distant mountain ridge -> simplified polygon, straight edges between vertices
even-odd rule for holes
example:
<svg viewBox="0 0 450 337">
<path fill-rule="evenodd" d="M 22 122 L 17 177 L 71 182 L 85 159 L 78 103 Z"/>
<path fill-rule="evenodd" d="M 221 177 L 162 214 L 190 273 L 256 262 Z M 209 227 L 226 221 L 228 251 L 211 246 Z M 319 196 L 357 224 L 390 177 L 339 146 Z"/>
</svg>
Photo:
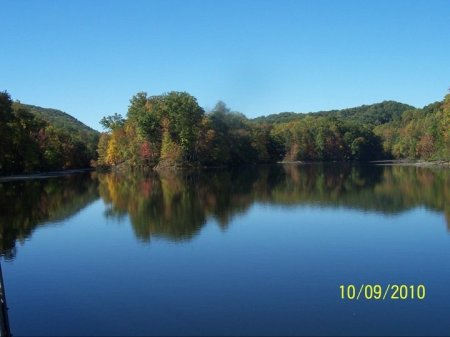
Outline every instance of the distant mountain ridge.
<svg viewBox="0 0 450 337">
<path fill-rule="evenodd" d="M 400 119 L 403 112 L 417 108 L 410 105 L 394 101 L 382 101 L 384 102 L 367 105 L 362 105 L 357 107 L 341 109 L 335 109 L 327 111 L 322 111 L 305 113 L 295 112 L 284 112 L 253 118 L 252 121 L 258 123 L 284 123 L 296 120 L 301 119 L 307 116 L 320 116 L 335 117 L 344 120 L 352 120 L 359 123 L 377 125 L 388 123 L 392 121 Z"/>
</svg>

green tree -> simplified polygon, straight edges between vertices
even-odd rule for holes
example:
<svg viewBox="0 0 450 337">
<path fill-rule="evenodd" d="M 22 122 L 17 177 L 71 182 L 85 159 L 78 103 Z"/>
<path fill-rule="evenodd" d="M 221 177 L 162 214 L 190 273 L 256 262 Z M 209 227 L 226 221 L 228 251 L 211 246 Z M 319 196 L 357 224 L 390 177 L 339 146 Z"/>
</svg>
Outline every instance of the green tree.
<svg viewBox="0 0 450 337">
<path fill-rule="evenodd" d="M 12 150 L 12 129 L 10 124 L 14 117 L 12 111 L 12 101 L 10 95 L 6 92 L 0 92 L 0 172 L 5 173 L 10 171 L 13 169 L 11 161 L 13 160 L 14 156 Z"/>
<path fill-rule="evenodd" d="M 200 123 L 204 115 L 204 111 L 198 104 L 196 99 L 192 96 L 185 92 L 171 92 L 164 96 L 163 103 L 163 115 L 168 117 L 169 123 L 168 128 L 172 140 L 181 147 L 183 159 L 189 162 L 197 160 L 195 150 L 198 137 Z"/>
<path fill-rule="evenodd" d="M 115 113 L 115 114 L 111 116 L 103 117 L 100 122 L 104 129 L 113 130 L 124 126 L 125 121 L 122 115 Z"/>
</svg>

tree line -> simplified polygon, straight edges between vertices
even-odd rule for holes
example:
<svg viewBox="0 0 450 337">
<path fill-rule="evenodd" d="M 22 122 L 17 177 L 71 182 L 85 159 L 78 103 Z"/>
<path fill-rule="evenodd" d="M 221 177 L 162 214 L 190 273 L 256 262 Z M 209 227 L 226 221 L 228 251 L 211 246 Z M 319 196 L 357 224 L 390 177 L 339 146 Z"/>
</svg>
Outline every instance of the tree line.
<svg viewBox="0 0 450 337">
<path fill-rule="evenodd" d="M 143 91 L 132 97 L 126 118 L 116 114 L 102 119 L 101 124 L 109 131 L 101 135 L 98 148 L 98 165 L 113 166 L 126 163 L 130 166 L 147 166 L 160 168 L 171 167 L 230 165 L 261 162 L 272 162 L 280 159 L 275 137 L 270 136 L 271 128 L 261 125 L 254 125 L 243 115 L 229 110 L 224 103 L 219 102 L 213 110 L 207 114 L 198 104 L 194 97 L 184 92 L 172 92 L 157 96 L 149 96 Z"/>
<path fill-rule="evenodd" d="M 402 114 L 401 118 L 375 127 L 373 132 L 381 138 L 384 152 L 396 158 L 405 158 L 431 160 L 450 160 L 450 94 L 448 94 L 443 101 L 434 103 L 424 107 L 423 109 L 409 109 Z"/>
<path fill-rule="evenodd" d="M 390 101 L 348 109 L 305 114 L 290 112 L 249 119 L 239 112 L 233 111 L 220 101 L 207 113 L 198 103 L 196 98 L 185 92 L 171 92 L 150 97 L 145 91 L 132 96 L 126 117 L 118 114 L 102 118 L 101 123 L 106 130 L 101 136 L 72 117 L 57 110 L 40 108 L 13 102 L 8 92 L 0 92 L 0 174 L 56 170 L 94 166 L 107 168 L 111 166 L 165 168 L 211 166 L 235 166 L 244 164 L 267 163 L 282 161 L 343 161 L 348 160 L 363 161 L 380 159 L 403 158 L 431 160 L 450 160 L 450 94 L 443 101 L 434 103 L 420 109 L 407 105 Z"/>
<path fill-rule="evenodd" d="M 97 166 L 152 167 L 158 169 L 169 167 L 228 166 L 256 163 L 268 163 L 280 161 L 333 161 L 352 160 L 361 161 L 396 158 L 431 159 L 450 159 L 449 133 L 450 125 L 449 95 L 442 101 L 418 110 L 408 105 L 390 101 L 356 108 L 307 114 L 285 113 L 249 119 L 239 112 L 232 111 L 220 100 L 212 110 L 207 112 L 198 105 L 196 98 L 185 92 L 172 92 L 150 97 L 143 91 L 131 98 L 126 118 L 118 114 L 102 118 L 101 123 L 106 130 L 99 139 Z"/>
<path fill-rule="evenodd" d="M 6 92 L 0 92 L 0 174 L 23 173 L 90 167 L 91 160 L 96 158 L 96 145 L 98 141 L 98 136 L 93 130 L 87 135 L 73 128 L 69 129 L 64 127 L 62 122 L 58 125 L 58 116 L 54 116 L 55 123 L 51 123 L 32 111 L 27 106 L 12 101 L 11 96 Z"/>
</svg>

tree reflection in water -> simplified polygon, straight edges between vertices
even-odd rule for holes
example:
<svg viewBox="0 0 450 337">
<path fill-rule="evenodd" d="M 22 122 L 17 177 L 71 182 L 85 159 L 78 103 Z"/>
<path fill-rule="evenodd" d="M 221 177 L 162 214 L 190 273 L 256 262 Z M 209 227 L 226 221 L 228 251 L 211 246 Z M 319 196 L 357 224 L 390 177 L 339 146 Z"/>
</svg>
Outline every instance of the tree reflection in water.
<svg viewBox="0 0 450 337">
<path fill-rule="evenodd" d="M 397 166 L 351 165 L 328 164 L 330 165 L 276 165 L 252 167 L 236 170 L 209 170 L 187 174 L 179 174 L 159 175 L 155 173 L 139 174 L 126 174 L 112 173 L 99 175 L 99 187 L 100 195 L 109 206 L 106 215 L 110 217 L 119 217 L 128 214 L 136 236 L 141 240 L 148 241 L 153 237 L 161 237 L 176 241 L 189 239 L 196 235 L 208 219 L 215 219 L 224 230 L 234 216 L 244 212 L 255 202 L 276 205 L 293 206 L 301 204 L 308 204 L 331 207 L 342 207 L 393 214 L 421 206 L 440 212 L 445 212 L 448 228 L 450 228 L 450 207 L 444 200 L 450 200 L 450 170 Z"/>
<path fill-rule="evenodd" d="M 58 222 L 72 216 L 91 203 L 98 199 L 97 179 L 95 172 L 86 174 L 79 174 L 48 179 L 39 179 L 4 182 L 0 183 L 0 253 L 7 259 L 14 259 L 16 252 L 16 241 L 23 242 L 30 237 L 35 228 L 42 225 Z"/>
<path fill-rule="evenodd" d="M 244 213 L 255 203 L 292 207 L 304 204 L 331 207 L 343 207 L 387 214 L 394 214 L 421 206 L 445 214 L 448 231 L 450 230 L 450 170 L 400 166 L 355 165 L 330 163 L 326 165 L 268 165 L 226 170 L 207 170 L 182 174 L 128 173 L 81 174 L 49 179 L 31 180 L 0 183 L 0 253 L 8 259 L 15 258 L 17 240 L 23 242 L 29 238 L 36 227 L 60 221 L 72 216 L 101 196 L 107 205 L 105 216 L 116 218 L 128 216 L 137 238 L 148 242 L 153 237 L 159 237 L 175 241 L 188 240 L 198 233 L 207 220 L 214 219 L 224 231 L 235 216 Z"/>
</svg>

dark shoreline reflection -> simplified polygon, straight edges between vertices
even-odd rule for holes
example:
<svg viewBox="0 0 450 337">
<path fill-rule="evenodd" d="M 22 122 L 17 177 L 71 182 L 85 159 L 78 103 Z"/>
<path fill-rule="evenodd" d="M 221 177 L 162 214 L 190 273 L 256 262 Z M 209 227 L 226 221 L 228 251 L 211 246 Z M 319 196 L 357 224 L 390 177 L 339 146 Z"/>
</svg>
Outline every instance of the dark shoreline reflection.
<svg viewBox="0 0 450 337">
<path fill-rule="evenodd" d="M 37 226 L 61 221 L 71 216 L 101 197 L 107 205 L 105 217 L 116 218 L 129 217 L 136 237 L 143 241 L 150 241 L 152 237 L 159 237 L 174 241 L 188 240 L 197 235 L 208 219 L 214 219 L 224 231 L 234 216 L 245 213 L 255 202 L 286 207 L 301 205 L 313 205 L 327 207 L 342 207 L 386 214 L 396 214 L 420 206 L 445 214 L 448 230 L 450 230 L 450 199 L 450 170 L 400 166 L 355 165 L 330 163 L 330 164 L 254 166 L 230 170 L 214 169 L 181 174 L 129 173 L 80 174 L 48 179 L 42 179 L 0 183 L 0 253 L 8 259 L 14 259 L 16 252 L 16 241 L 25 241 Z"/>
<path fill-rule="evenodd" d="M 86 173 L 46 179 L 26 180 L 0 183 L 0 254 L 7 259 L 14 259 L 16 252 L 16 240 L 23 242 L 30 237 L 35 228 L 42 225 L 58 222 L 73 216 L 88 205 L 98 199 L 97 179 L 95 173 Z"/>
<path fill-rule="evenodd" d="M 448 170 L 411 167 L 338 164 L 326 165 L 273 165 L 249 167 L 231 170 L 208 170 L 187 174 L 171 174 L 159 175 L 155 173 L 139 174 L 128 174 L 112 173 L 99 175 L 99 193 L 108 206 L 105 216 L 118 218 L 128 215 L 135 234 L 141 241 L 150 241 L 152 237 L 160 237 L 175 241 L 188 240 L 196 235 L 209 218 L 215 219 L 222 229 L 226 229 L 234 216 L 245 212 L 255 203 L 263 203 L 282 206 L 309 205 L 332 207 L 342 207 L 387 214 L 396 214 L 420 206 L 446 214 L 447 228 L 450 228 L 450 207 L 444 200 L 450 200 L 450 174 Z"/>
</svg>

